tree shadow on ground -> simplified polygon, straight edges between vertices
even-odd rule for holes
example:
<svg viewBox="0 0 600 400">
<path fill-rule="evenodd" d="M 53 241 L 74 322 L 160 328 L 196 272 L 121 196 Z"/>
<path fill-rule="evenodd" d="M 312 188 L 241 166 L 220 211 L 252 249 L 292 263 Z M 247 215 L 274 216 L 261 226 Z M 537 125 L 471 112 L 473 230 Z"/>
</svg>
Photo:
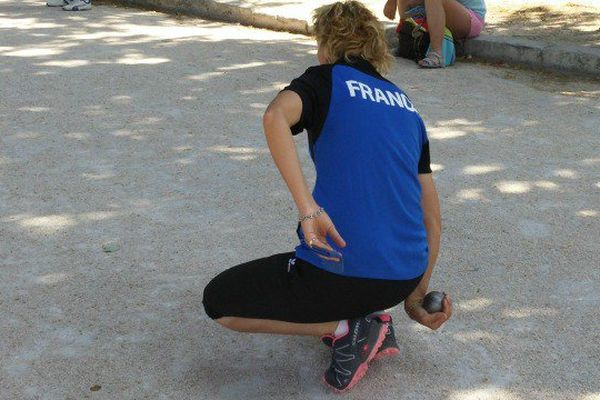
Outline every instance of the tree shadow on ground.
<svg viewBox="0 0 600 400">
<path fill-rule="evenodd" d="M 526 7 L 515 10 L 511 9 L 502 13 L 497 13 L 500 17 L 486 25 L 486 29 L 496 34 L 502 34 L 526 38 L 536 39 L 540 38 L 548 42 L 567 42 L 590 46 L 600 46 L 600 11 L 575 4 L 568 4 L 561 7 L 550 7 L 546 6 Z"/>
</svg>

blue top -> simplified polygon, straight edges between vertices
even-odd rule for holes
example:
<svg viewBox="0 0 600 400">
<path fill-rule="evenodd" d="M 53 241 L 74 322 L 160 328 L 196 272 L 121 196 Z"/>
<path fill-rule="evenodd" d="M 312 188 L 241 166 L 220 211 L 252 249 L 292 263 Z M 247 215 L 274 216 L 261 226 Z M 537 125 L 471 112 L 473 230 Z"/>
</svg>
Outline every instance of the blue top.
<svg viewBox="0 0 600 400">
<path fill-rule="evenodd" d="M 471 10 L 481 17 L 482 21 L 485 19 L 486 10 L 486 6 L 484 0 L 456 0 L 466 8 Z M 424 6 L 416 6 L 416 7 L 409 9 L 406 13 L 407 16 L 411 17 L 415 16 L 426 15 Z"/>
<path fill-rule="evenodd" d="M 309 68 L 304 75 L 294 81 L 286 88 L 299 94 L 303 102 L 303 112 L 300 122 L 291 129 L 295 134 L 306 127 L 309 133 L 311 156 L 315 165 L 317 178 L 313 192 L 317 204 L 324 208 L 348 245 L 342 249 L 329 239 L 329 243 L 341 256 L 341 261 L 337 262 L 324 259 L 318 251 L 309 247 L 304 240 L 301 228 L 297 230 L 301 243 L 296 248 L 296 256 L 318 267 L 333 273 L 354 277 L 399 280 L 413 279 L 424 273 L 428 264 L 428 246 L 421 205 L 421 188 L 418 179 L 418 173 L 430 173 L 428 141 L 424 125 L 417 111 L 404 92 L 395 85 L 381 77 L 364 59 L 350 64 L 343 62 Z"/>
</svg>

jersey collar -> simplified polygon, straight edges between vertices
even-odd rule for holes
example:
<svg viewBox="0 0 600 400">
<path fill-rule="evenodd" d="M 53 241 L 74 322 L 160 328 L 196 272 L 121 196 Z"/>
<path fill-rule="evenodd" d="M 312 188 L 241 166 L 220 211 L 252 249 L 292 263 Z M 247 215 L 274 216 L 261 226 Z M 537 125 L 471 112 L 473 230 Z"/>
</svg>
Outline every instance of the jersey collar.
<svg viewBox="0 0 600 400">
<path fill-rule="evenodd" d="M 358 56 L 350 56 L 348 62 L 342 57 L 333 64 L 336 65 L 345 65 L 350 66 L 359 70 L 360 71 L 379 78 L 383 78 L 376 69 L 370 62 L 363 58 Z"/>
</svg>

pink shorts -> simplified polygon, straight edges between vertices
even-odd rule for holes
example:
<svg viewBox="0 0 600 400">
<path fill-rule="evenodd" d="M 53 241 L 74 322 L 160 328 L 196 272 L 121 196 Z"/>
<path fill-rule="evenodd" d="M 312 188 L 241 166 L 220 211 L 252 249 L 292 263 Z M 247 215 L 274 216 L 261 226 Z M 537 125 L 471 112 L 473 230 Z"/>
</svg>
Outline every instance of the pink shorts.
<svg viewBox="0 0 600 400">
<path fill-rule="evenodd" d="M 471 24 L 469 35 L 468 34 L 467 38 L 473 38 L 479 36 L 484 26 L 484 20 L 477 14 L 472 10 L 471 9 L 467 9 L 468 12 L 470 16 L 470 20 Z"/>
</svg>

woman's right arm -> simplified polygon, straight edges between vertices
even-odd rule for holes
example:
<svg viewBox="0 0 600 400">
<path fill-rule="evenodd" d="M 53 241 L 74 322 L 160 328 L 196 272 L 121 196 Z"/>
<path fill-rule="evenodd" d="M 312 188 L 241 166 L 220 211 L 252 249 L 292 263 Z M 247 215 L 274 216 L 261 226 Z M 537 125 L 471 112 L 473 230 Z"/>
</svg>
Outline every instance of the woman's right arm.
<svg viewBox="0 0 600 400">
<path fill-rule="evenodd" d="M 422 301 L 426 294 L 435 263 L 439 252 L 441 233 L 441 216 L 438 196 L 431 173 L 419 174 L 419 180 L 422 190 L 422 201 L 423 217 L 426 230 L 429 250 L 429 258 L 428 267 L 416 289 L 408 297 L 405 301 L 405 309 L 408 315 L 416 321 L 434 330 L 439 328 L 443 323 L 449 319 L 452 313 L 452 304 L 450 296 L 445 296 L 443 303 L 443 308 L 441 312 L 429 314 L 422 306 Z"/>
<path fill-rule="evenodd" d="M 276 165 L 288 187 L 298 209 L 299 216 L 311 215 L 320 208 L 313 197 L 303 174 L 290 128 L 300 121 L 302 110 L 302 102 L 297 93 L 289 90 L 284 90 L 270 103 L 263 117 L 263 123 L 264 131 L 270 151 Z M 315 245 L 332 251 L 326 239 L 327 235 L 341 247 L 345 247 L 346 243 L 340 235 L 328 215 L 324 212 L 317 217 L 305 220 L 301 225 L 305 236 L 311 246 Z"/>
<path fill-rule="evenodd" d="M 299 96 L 291 91 L 282 91 L 269 105 L 263 117 L 263 126 L 268 145 L 275 163 L 287 185 L 301 215 L 308 214 L 318 210 L 318 206 L 314 200 L 303 175 L 290 128 L 300 120 L 302 109 L 302 103 Z"/>
</svg>

